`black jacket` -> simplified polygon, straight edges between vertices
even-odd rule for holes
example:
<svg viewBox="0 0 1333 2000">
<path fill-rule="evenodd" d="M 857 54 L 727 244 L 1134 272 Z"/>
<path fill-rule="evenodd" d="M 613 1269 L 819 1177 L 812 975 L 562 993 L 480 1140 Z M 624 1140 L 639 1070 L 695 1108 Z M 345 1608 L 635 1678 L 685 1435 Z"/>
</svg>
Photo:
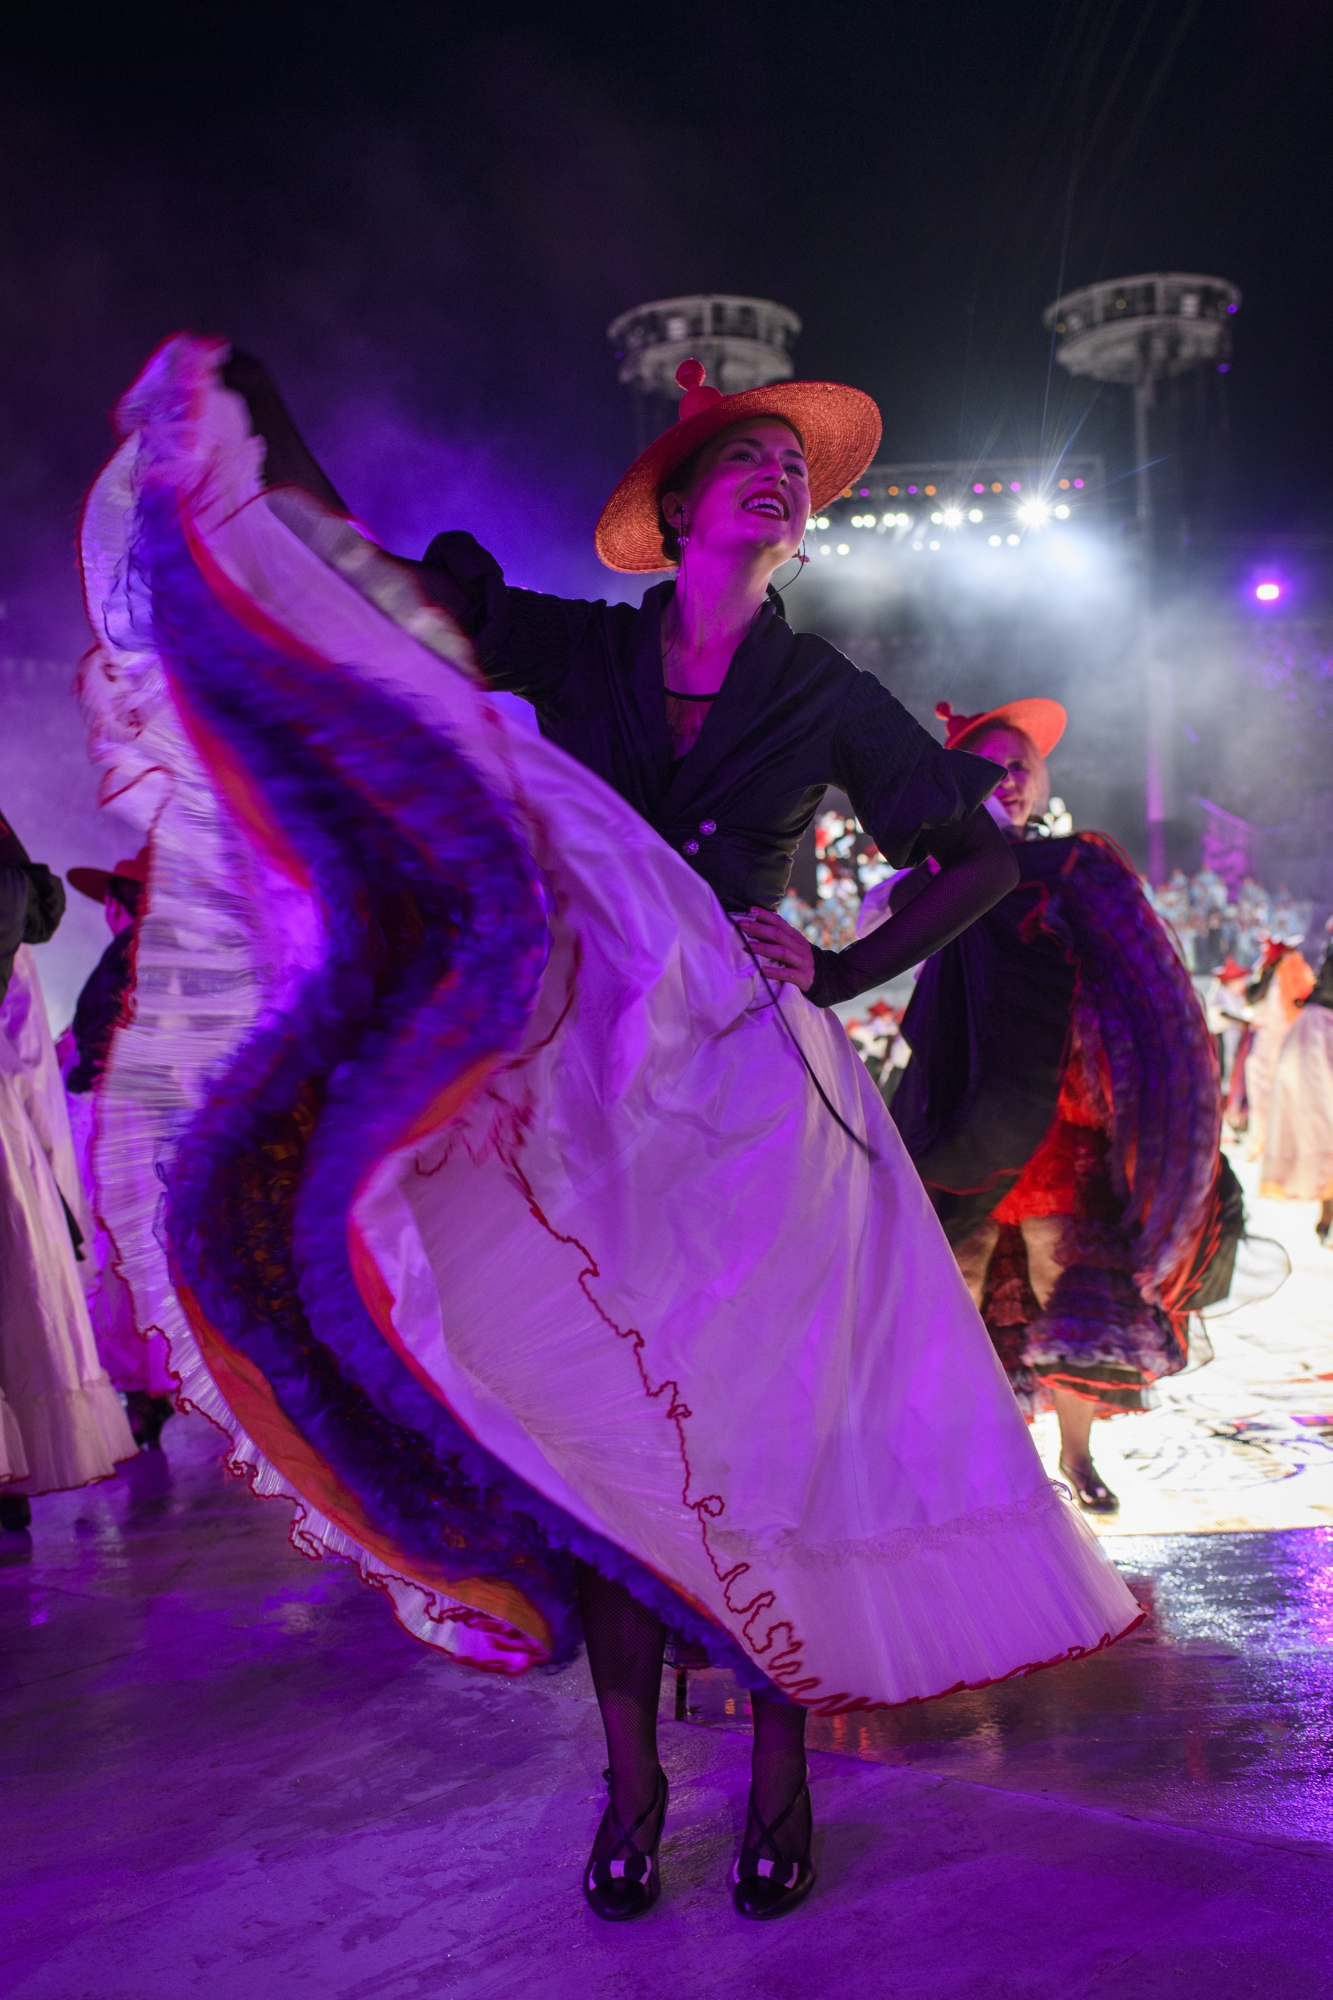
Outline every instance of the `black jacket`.
<svg viewBox="0 0 1333 2000">
<path fill-rule="evenodd" d="M 918 857 L 922 829 L 960 823 L 989 794 L 997 772 L 987 760 L 941 747 L 873 675 L 858 669 L 821 637 L 793 632 L 770 598 L 737 654 L 693 748 L 673 763 L 664 696 L 660 621 L 675 584 L 650 587 L 640 606 L 567 600 L 507 586 L 497 563 L 468 533 L 437 535 L 424 557 L 423 582 L 439 577 L 438 600 L 464 625 L 491 686 L 532 701 L 542 733 L 608 783 L 699 871 L 728 911 L 778 904 L 788 884 L 793 853 L 831 784 L 843 790 L 886 859 L 899 867 Z"/>
<path fill-rule="evenodd" d="M 0 1000 L 4 997 L 12 973 L 14 957 L 19 945 L 43 943 L 53 935 L 65 911 L 66 899 L 63 883 L 43 864 L 30 862 L 23 846 L 5 820 L 0 817 Z"/>
<path fill-rule="evenodd" d="M 66 1079 L 68 1089 L 77 1095 L 93 1090 L 104 1068 L 113 1033 L 125 1016 L 125 997 L 133 981 L 135 930 L 131 925 L 112 939 L 80 992 L 72 1024 L 79 1060 Z"/>
</svg>

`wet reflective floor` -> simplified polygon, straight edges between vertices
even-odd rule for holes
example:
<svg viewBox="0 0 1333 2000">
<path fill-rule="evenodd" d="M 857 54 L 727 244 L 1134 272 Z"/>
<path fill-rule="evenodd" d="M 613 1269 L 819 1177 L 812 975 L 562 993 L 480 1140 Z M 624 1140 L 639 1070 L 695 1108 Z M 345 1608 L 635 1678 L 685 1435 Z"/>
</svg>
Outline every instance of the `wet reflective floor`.
<svg viewBox="0 0 1333 2000">
<path fill-rule="evenodd" d="M 821 1879 L 813 1899 L 789 1925 L 750 1927 L 731 1914 L 727 1884 L 749 1784 L 743 1697 L 720 1674 L 689 1677 L 693 1726 L 673 1724 L 674 1680 L 664 1683 L 662 1754 L 672 1782 L 662 1901 L 645 1928 L 597 1925 L 576 1887 L 602 1802 L 604 1748 L 585 1665 L 510 1683 L 449 1666 L 408 1638 L 346 1565 L 310 1564 L 288 1546 L 286 1505 L 258 1502 L 221 1467 L 219 1438 L 202 1419 L 172 1419 L 162 1452 L 141 1455 L 105 1486 L 37 1501 L 32 1534 L 0 1536 L 0 1765 L 10 1833 L 0 1847 L 0 1993 L 22 2000 L 212 2000 L 219 1990 L 303 1999 L 636 2000 L 662 1991 L 662 1965 L 689 2000 L 797 2000 L 862 1993 L 955 2000 L 1145 2000 L 1206 1986 L 1210 1999 L 1321 1994 L 1333 1897 L 1333 1529 L 1119 1539 L 1115 1548 L 1152 1618 L 1108 1655 L 913 1709 L 813 1725 L 811 1765 Z"/>
<path fill-rule="evenodd" d="M 1119 1538 L 1108 1546 L 1149 1616 L 1144 1625 L 1105 1654 L 991 1688 L 879 1714 L 811 1720 L 811 1744 L 865 1759 L 1197 1828 L 1333 1849 L 1333 1528 L 1259 1534 Z M 745 1699 L 725 1675 L 708 1673 L 687 1678 L 690 1719 L 723 1727 L 748 1727 Z"/>
</svg>

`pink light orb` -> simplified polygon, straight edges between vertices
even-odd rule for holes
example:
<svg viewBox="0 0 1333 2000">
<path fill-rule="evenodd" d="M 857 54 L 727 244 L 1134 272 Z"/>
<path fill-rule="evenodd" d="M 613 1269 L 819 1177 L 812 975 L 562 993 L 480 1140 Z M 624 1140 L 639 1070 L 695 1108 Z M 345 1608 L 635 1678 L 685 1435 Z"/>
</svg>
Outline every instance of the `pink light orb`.
<svg viewBox="0 0 1333 2000">
<path fill-rule="evenodd" d="M 1278 583 L 1270 581 L 1259 582 L 1255 588 L 1254 595 L 1261 602 L 1270 603 L 1279 600 L 1281 593 L 1281 589 Z"/>
</svg>

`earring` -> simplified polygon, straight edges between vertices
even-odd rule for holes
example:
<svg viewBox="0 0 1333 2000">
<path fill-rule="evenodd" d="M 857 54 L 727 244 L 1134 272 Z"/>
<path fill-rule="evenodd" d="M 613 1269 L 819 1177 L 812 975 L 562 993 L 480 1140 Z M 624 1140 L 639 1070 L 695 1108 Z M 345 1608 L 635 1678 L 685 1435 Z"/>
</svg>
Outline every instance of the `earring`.
<svg viewBox="0 0 1333 2000">
<path fill-rule="evenodd" d="M 676 531 L 676 537 L 678 546 L 682 548 L 688 544 L 690 538 L 687 530 L 685 529 L 683 517 L 682 516 Z"/>
</svg>

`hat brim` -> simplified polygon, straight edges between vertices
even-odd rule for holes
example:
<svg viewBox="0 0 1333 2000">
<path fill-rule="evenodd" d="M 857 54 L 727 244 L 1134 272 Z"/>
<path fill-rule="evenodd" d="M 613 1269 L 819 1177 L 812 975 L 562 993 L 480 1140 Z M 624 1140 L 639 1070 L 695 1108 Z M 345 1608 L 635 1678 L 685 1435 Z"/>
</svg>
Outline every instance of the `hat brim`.
<svg viewBox="0 0 1333 2000">
<path fill-rule="evenodd" d="M 1049 698 L 1034 697 L 1009 702 L 974 719 L 953 747 L 962 748 L 988 727 L 1011 727 L 1025 735 L 1043 759 L 1050 755 L 1064 734 L 1067 724 L 1067 712 L 1061 704 Z"/>
<path fill-rule="evenodd" d="M 105 900 L 108 885 L 114 878 L 146 884 L 148 876 L 149 848 L 145 845 L 135 857 L 122 858 L 113 868 L 103 868 L 79 866 L 66 871 L 66 880 L 78 892 L 99 904 Z"/>
<path fill-rule="evenodd" d="M 846 385 L 827 382 L 787 382 L 732 394 L 670 427 L 640 455 L 619 482 L 602 511 L 595 533 L 596 554 L 609 569 L 624 573 L 658 572 L 670 567 L 663 545 L 658 500 L 670 475 L 714 437 L 744 421 L 767 417 L 789 424 L 801 438 L 809 473 L 812 513 L 831 502 L 865 471 L 878 450 L 882 429 L 878 407 L 870 396 Z"/>
<path fill-rule="evenodd" d="M 66 881 L 79 893 L 98 903 L 105 901 L 106 888 L 112 873 L 110 869 L 87 867 L 75 867 L 67 870 Z"/>
</svg>

